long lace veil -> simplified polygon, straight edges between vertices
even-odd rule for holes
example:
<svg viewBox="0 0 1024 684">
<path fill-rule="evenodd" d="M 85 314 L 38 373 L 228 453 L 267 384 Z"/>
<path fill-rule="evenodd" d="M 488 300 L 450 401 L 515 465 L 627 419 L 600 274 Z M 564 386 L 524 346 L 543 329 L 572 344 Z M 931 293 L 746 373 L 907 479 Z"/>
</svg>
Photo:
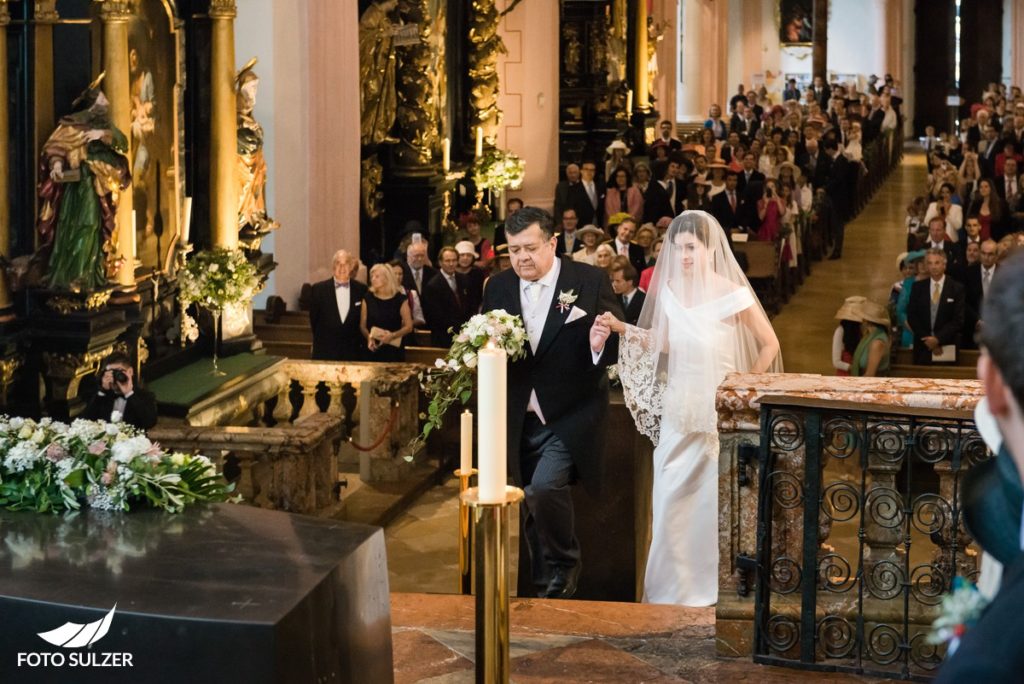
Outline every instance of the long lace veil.
<svg viewBox="0 0 1024 684">
<path fill-rule="evenodd" d="M 777 339 L 766 314 L 732 253 L 723 229 L 714 217 L 704 211 L 685 211 L 674 219 L 668 228 L 637 326 L 628 326 L 621 337 L 618 368 L 626 402 L 640 431 L 656 444 L 666 424 L 680 433 L 717 432 L 715 392 L 728 372 L 754 370 L 761 350 L 767 355 L 779 348 Z M 782 373 L 781 354 L 775 353 L 764 370 Z"/>
</svg>

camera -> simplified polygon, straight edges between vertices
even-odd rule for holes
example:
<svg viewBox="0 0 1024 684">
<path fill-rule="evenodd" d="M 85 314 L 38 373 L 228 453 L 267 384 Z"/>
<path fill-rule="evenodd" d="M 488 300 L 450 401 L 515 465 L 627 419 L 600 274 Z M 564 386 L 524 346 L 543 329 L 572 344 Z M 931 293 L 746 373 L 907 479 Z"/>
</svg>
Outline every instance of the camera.
<svg viewBox="0 0 1024 684">
<path fill-rule="evenodd" d="M 118 369 L 112 369 L 112 376 L 115 382 L 119 384 L 124 384 L 128 382 L 128 377 L 126 373 L 122 370 Z"/>
</svg>

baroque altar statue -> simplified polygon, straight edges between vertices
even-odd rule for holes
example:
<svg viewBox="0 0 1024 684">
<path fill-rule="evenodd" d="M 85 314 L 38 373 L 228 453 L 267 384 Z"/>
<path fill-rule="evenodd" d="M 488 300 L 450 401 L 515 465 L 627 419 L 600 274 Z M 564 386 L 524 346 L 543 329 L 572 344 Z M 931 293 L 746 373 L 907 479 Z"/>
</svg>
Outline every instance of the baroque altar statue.
<svg viewBox="0 0 1024 684">
<path fill-rule="evenodd" d="M 359 22 L 359 35 L 361 119 L 361 143 L 365 146 L 398 141 L 389 134 L 395 121 L 397 106 L 396 79 L 396 56 L 394 46 L 394 36 L 398 25 L 388 16 L 398 7 L 398 0 L 376 0 L 363 12 Z"/>
<path fill-rule="evenodd" d="M 112 238 L 116 226 L 116 214 L 119 197 L 131 183 L 127 138 L 111 121 L 109 102 L 99 85 L 103 77 L 102 73 L 72 104 L 72 113 L 61 118 L 57 127 L 44 144 L 40 159 L 40 181 L 38 189 L 40 208 L 37 225 L 41 250 L 50 252 L 45 281 L 52 289 L 88 292 L 107 286 L 108 270 L 115 259 Z"/>
<path fill-rule="evenodd" d="M 278 228 L 279 224 L 267 215 L 265 190 L 267 179 L 267 166 L 263 151 L 264 135 L 262 127 L 253 116 L 259 82 L 259 77 L 253 70 L 257 60 L 253 58 L 240 70 L 235 80 L 235 87 L 237 107 L 237 164 L 236 168 L 239 191 L 238 224 L 241 238 L 253 238 Z"/>
</svg>

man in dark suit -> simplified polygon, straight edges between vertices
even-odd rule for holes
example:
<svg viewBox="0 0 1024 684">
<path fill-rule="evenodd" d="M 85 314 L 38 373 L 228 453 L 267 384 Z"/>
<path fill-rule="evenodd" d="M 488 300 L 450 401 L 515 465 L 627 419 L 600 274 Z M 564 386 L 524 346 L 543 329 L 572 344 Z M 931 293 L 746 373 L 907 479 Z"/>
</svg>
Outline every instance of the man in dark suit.
<svg viewBox="0 0 1024 684">
<path fill-rule="evenodd" d="M 456 333 L 469 318 L 466 306 L 471 297 L 466 277 L 457 273 L 458 253 L 454 247 L 443 247 L 438 254 L 439 270 L 424 287 L 423 306 L 426 322 L 431 332 L 431 342 L 432 346 L 448 348 L 452 345 L 453 333 L 449 331 L 453 328 Z"/>
<path fill-rule="evenodd" d="M 557 238 L 557 244 L 556 249 L 559 256 L 566 255 L 571 256 L 582 247 L 582 242 L 576 233 L 578 226 L 578 219 L 574 211 L 571 207 L 564 210 L 561 216 L 561 221 Z"/>
<path fill-rule="evenodd" d="M 831 98 L 831 89 L 822 76 L 815 76 L 813 80 L 813 84 L 812 88 L 815 100 L 823 111 L 827 110 L 829 101 Z"/>
<path fill-rule="evenodd" d="M 494 230 L 494 234 L 492 244 L 495 248 L 507 244 L 507 240 L 505 234 L 505 223 L 503 222 L 497 225 Z M 523 201 L 517 197 L 513 197 L 506 200 L 506 220 L 513 215 L 523 207 Z"/>
<path fill-rule="evenodd" d="M 618 339 L 597 317 L 606 312 L 623 315 L 605 272 L 588 265 L 556 257 L 552 218 L 545 210 L 526 206 L 506 225 L 512 269 L 493 275 L 485 289 L 483 311 L 502 309 L 523 317 L 529 340 L 526 357 L 508 364 L 507 434 L 509 474 L 526 491 L 523 508 L 525 540 L 531 560 L 532 581 L 543 597 L 568 599 L 575 593 L 581 566 L 581 551 L 573 528 L 573 503 L 569 486 L 575 473 L 586 486 L 600 486 L 601 465 L 598 459 L 601 429 L 608 406 L 608 386 L 605 367 L 617 358 Z"/>
<path fill-rule="evenodd" d="M 619 298 L 625 315 L 624 322 L 633 325 L 637 325 L 643 306 L 646 294 L 637 288 L 637 283 L 639 278 L 638 273 L 631 263 L 625 257 L 616 257 L 611 266 L 611 283 L 613 291 Z"/>
<path fill-rule="evenodd" d="M 965 290 L 965 317 L 962 341 L 962 347 L 968 349 L 976 349 L 975 335 L 978 330 L 983 301 L 990 287 L 996 271 L 997 243 L 992 240 L 986 240 L 980 244 L 980 261 L 967 267 L 964 284 Z"/>
<path fill-rule="evenodd" d="M 831 169 L 831 158 L 820 147 L 819 142 L 816 138 L 812 137 L 806 140 L 803 154 L 798 154 L 796 163 L 801 169 L 804 175 L 809 179 L 814 190 L 826 187 Z"/>
<path fill-rule="evenodd" d="M 737 189 L 738 183 L 738 177 L 736 173 L 730 170 L 726 176 L 726 186 L 724 191 L 717 194 L 712 198 L 711 207 L 711 213 L 723 228 L 727 231 L 741 227 L 739 221 L 742 211 L 740 196 Z"/>
<path fill-rule="evenodd" d="M 423 299 L 423 287 L 437 273 L 436 269 L 428 264 L 427 247 L 427 242 L 421 239 L 412 241 L 407 249 L 406 259 L 402 264 L 403 274 L 402 285 L 407 291 L 414 290 L 420 295 L 421 303 Z"/>
<path fill-rule="evenodd" d="M 741 196 L 745 196 L 747 188 L 751 183 L 764 183 L 765 179 L 765 175 L 756 169 L 756 156 L 751 152 L 745 152 L 742 162 L 742 170 L 738 176 L 738 183 L 737 188 Z"/>
<path fill-rule="evenodd" d="M 851 199 L 850 201 L 852 167 L 848 159 L 840 152 L 838 144 L 835 139 L 827 139 L 824 145 L 824 151 L 829 159 L 830 170 L 826 185 L 826 194 L 828 198 L 831 213 L 830 220 L 833 242 L 833 250 L 829 258 L 833 260 L 841 258 L 843 248 L 845 232 L 845 223 L 851 214 Z"/>
<path fill-rule="evenodd" d="M 365 341 L 360 332 L 361 309 L 367 292 L 366 286 L 351 278 L 356 266 L 356 258 L 345 250 L 338 250 L 333 257 L 333 277 L 315 284 L 311 287 L 310 300 L 310 323 L 313 337 L 312 360 L 355 361 L 365 358 Z"/>
<path fill-rule="evenodd" d="M 631 218 L 627 218 L 617 225 L 610 225 L 609 229 L 614 232 L 615 237 L 611 245 L 616 255 L 626 257 L 638 272 L 646 268 L 646 257 L 642 246 L 630 242 L 637 229 L 636 222 Z"/>
<path fill-rule="evenodd" d="M 570 189 L 571 204 L 581 225 L 601 225 L 603 221 L 603 213 L 605 190 L 604 184 L 596 180 L 596 164 L 592 161 L 585 161 L 581 167 L 581 181 Z"/>
<path fill-rule="evenodd" d="M 946 275 L 946 253 L 939 249 L 929 249 L 924 257 L 930 278 L 913 283 L 907 313 L 907 321 L 913 333 L 913 356 L 915 364 L 931 365 L 933 353 L 940 353 L 944 345 L 955 345 L 960 341 L 965 317 L 965 293 L 962 285 Z"/>
<path fill-rule="evenodd" d="M 157 404 L 155 395 L 139 385 L 134 376 L 134 367 L 129 356 L 121 352 L 113 352 L 102 361 L 99 379 L 100 386 L 80 417 L 90 420 L 99 420 L 117 423 L 122 422 L 142 430 L 150 429 L 157 423 L 158 417 Z"/>
<path fill-rule="evenodd" d="M 1002 151 L 1002 147 L 1000 143 L 999 132 L 993 125 L 987 125 L 984 130 L 985 140 L 979 144 L 979 164 L 982 175 L 990 177 L 995 176 L 995 162 L 997 154 Z"/>
<path fill-rule="evenodd" d="M 662 179 L 666 178 L 668 174 L 668 167 L 672 162 L 665 160 L 657 160 L 652 163 L 652 180 L 647 184 L 647 188 L 643 190 L 644 203 L 643 218 L 643 223 L 655 223 L 664 216 L 673 217 L 677 214 L 673 210 L 670 196 Z M 673 177 L 672 184 L 676 182 Z"/>
<path fill-rule="evenodd" d="M 682 142 L 673 136 L 674 126 L 671 120 L 662 120 L 659 125 L 660 136 L 658 140 L 668 147 L 669 153 L 682 150 Z"/>
<path fill-rule="evenodd" d="M 985 325 L 982 332 L 982 352 L 978 366 L 978 374 L 1002 441 L 996 457 L 971 468 L 963 482 L 963 501 L 965 521 L 973 538 L 1004 566 L 999 591 L 974 625 L 967 628 L 956 651 L 943 665 L 935 682 L 941 684 L 964 682 L 1002 682 L 1019 681 L 1024 670 L 1024 633 L 1019 629 L 1021 609 L 1024 604 L 1024 556 L 1021 552 L 1020 530 L 1021 512 L 1021 481 L 1024 470 L 1024 424 L 1024 367 L 1020 362 L 1020 341 L 1024 336 L 1020 307 L 1024 297 L 1024 255 L 1018 253 L 1001 264 L 984 305 Z"/>
<path fill-rule="evenodd" d="M 554 217 L 561 217 L 566 209 L 572 208 L 571 193 L 572 188 L 580 182 L 581 174 L 579 165 L 572 163 L 568 163 L 565 169 L 565 173 L 566 179 L 556 183 L 554 205 Z"/>
<path fill-rule="evenodd" d="M 924 246 L 928 249 L 940 249 L 944 251 L 947 257 L 945 272 L 952 276 L 954 280 L 962 283 L 964 279 L 965 260 L 961 258 L 961 253 L 955 244 L 948 239 L 944 217 L 936 216 L 929 221 L 928 228 L 928 238 Z"/>
</svg>

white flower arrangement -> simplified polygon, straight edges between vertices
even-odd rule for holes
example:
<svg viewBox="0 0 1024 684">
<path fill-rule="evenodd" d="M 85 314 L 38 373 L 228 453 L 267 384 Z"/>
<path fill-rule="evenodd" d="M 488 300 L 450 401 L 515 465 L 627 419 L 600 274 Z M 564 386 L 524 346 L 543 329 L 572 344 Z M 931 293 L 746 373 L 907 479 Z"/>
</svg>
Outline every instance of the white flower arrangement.
<svg viewBox="0 0 1024 684">
<path fill-rule="evenodd" d="M 12 510 L 30 510 L 40 512 L 60 512 L 76 510 L 84 506 L 125 512 L 139 503 L 176 513 L 194 501 L 227 501 L 234 485 L 224 483 L 208 458 L 198 455 L 167 453 L 134 427 L 123 423 L 77 420 L 70 425 L 45 419 L 38 422 L 28 419 L 0 416 L 0 507 Z"/>
<path fill-rule="evenodd" d="M 509 360 L 514 361 L 525 356 L 528 337 L 521 317 L 498 309 L 471 317 L 455 337 L 446 358 L 436 360 L 434 367 L 420 374 L 421 387 L 430 398 L 428 413 L 419 416 L 426 421 L 421 432 L 410 444 L 409 453 L 414 453 L 434 429 L 440 428 L 444 415 L 455 402 L 468 403 L 472 395 L 479 350 L 493 344 L 507 353 Z"/>
<path fill-rule="evenodd" d="M 212 311 L 221 311 L 230 306 L 249 301 L 262 289 L 263 283 L 255 266 L 248 261 L 242 251 L 216 248 L 197 252 L 179 273 L 179 300 L 182 306 L 181 325 L 181 341 L 193 341 L 198 338 L 198 324 L 187 311 L 190 304 L 195 303 Z"/>
<path fill-rule="evenodd" d="M 476 161 L 473 168 L 473 181 L 479 190 L 489 189 L 495 190 L 505 188 L 517 189 L 521 187 L 525 176 L 525 162 L 512 152 L 495 148 L 486 150 Z"/>
</svg>

